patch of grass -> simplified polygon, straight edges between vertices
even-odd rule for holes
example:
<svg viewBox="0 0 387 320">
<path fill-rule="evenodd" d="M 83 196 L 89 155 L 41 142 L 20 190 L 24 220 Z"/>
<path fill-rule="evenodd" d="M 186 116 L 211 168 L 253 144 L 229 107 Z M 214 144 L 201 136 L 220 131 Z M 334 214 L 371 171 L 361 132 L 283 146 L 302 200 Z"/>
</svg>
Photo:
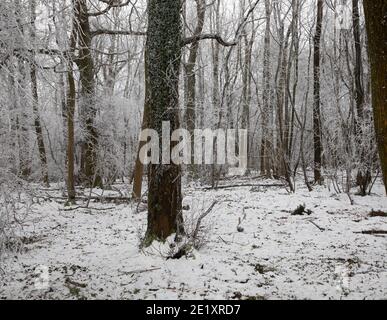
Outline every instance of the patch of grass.
<svg viewBox="0 0 387 320">
<path fill-rule="evenodd" d="M 70 294 L 77 297 L 78 298 L 80 294 L 80 289 L 76 287 L 68 285 L 67 287 L 68 287 Z"/>
<path fill-rule="evenodd" d="M 136 288 L 133 290 L 133 294 L 137 294 L 140 293 L 140 289 Z"/>
</svg>

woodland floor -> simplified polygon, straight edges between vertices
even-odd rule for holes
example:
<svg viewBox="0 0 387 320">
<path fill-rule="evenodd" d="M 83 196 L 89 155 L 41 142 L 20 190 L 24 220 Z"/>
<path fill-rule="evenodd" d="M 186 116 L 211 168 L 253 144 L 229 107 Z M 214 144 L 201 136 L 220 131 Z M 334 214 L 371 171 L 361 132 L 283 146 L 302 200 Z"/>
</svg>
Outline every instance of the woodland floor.
<svg viewBox="0 0 387 320">
<path fill-rule="evenodd" d="M 381 183 L 376 184 L 372 195 L 367 197 L 353 196 L 354 205 L 350 205 L 349 197 L 320 186 L 310 193 L 299 182 L 296 194 L 290 194 L 282 187 L 242 187 L 217 190 L 205 190 L 199 186 L 184 186 L 184 205 L 188 205 L 191 209 L 184 211 L 188 231 L 194 224 L 195 218 L 209 208 L 215 199 L 218 203 L 203 221 L 202 235 L 204 242 L 203 247 L 178 260 L 166 259 L 170 245 L 157 243 L 145 251 L 138 248 L 146 226 L 146 206 L 127 203 L 117 204 L 90 201 L 90 209 L 67 210 L 60 199 L 41 200 L 39 205 L 33 205 L 33 212 L 26 220 L 23 229 L 24 246 L 20 253 L 6 257 L 2 264 L 4 274 L 0 280 L 0 299 L 387 299 L 387 234 L 379 231 L 387 231 L 387 217 L 369 217 L 371 210 L 387 211 L 387 199 L 384 195 Z M 46 288 L 41 289 L 36 286 L 39 266 L 46 266 L 49 271 L 49 282 Z M 310 215 L 294 216 L 290 213 L 301 204 L 305 204 L 306 208 L 313 211 Z M 269 184 L 278 183 L 266 180 L 239 180 L 231 183 Z M 62 191 L 52 188 L 41 191 L 42 195 L 62 197 Z M 121 194 L 128 195 L 129 188 L 123 185 L 116 185 Z M 104 195 L 118 196 L 117 191 L 108 191 Z M 89 190 L 83 193 L 88 196 Z"/>
</svg>

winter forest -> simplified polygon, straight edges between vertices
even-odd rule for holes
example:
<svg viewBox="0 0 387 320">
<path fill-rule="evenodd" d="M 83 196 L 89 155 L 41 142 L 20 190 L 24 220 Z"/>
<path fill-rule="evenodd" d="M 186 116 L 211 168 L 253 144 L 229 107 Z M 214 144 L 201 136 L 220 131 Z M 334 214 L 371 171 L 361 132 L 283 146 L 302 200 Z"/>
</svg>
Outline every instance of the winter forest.
<svg viewBox="0 0 387 320">
<path fill-rule="evenodd" d="M 222 300 L 387 299 L 387 113 L 387 4 L 384 0 L 1 0 L 0 10 L 0 299 L 57 299 Z"/>
</svg>

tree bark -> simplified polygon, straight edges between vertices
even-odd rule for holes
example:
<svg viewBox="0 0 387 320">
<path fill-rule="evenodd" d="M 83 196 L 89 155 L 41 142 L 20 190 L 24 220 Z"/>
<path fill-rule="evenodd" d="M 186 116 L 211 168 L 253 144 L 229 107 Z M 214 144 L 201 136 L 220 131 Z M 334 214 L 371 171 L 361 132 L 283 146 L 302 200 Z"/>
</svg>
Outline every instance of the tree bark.
<svg viewBox="0 0 387 320">
<path fill-rule="evenodd" d="M 168 121 L 172 131 L 179 128 L 179 78 L 181 55 L 181 36 L 180 1 L 172 0 L 148 0 L 148 26 L 146 48 L 146 62 L 147 66 L 146 79 L 149 90 L 149 111 L 148 124 L 150 129 L 156 130 L 162 140 L 162 121 Z M 149 245 L 156 239 L 165 240 L 174 233 L 178 235 L 183 232 L 182 218 L 181 169 L 179 165 L 169 164 L 151 163 L 148 167 L 148 226 L 144 245 Z M 171 132 L 168 137 L 163 137 L 170 139 Z M 172 142 L 170 148 L 174 147 Z"/>
<path fill-rule="evenodd" d="M 363 144 L 363 131 L 362 126 L 364 122 L 364 107 L 365 99 L 363 83 L 363 73 L 362 52 L 362 48 L 360 32 L 359 0 L 352 0 L 353 14 L 353 30 L 355 46 L 355 68 L 354 72 L 355 80 L 355 96 L 357 115 L 355 123 L 355 133 L 357 141 L 357 146 L 359 150 L 360 164 L 362 166 L 357 173 L 357 183 L 360 188 L 361 195 L 365 196 L 367 193 L 369 184 L 371 183 L 371 174 L 369 168 L 367 168 L 366 156 Z"/>
<path fill-rule="evenodd" d="M 67 104 L 66 108 L 67 110 L 67 172 L 67 184 L 68 198 L 69 202 L 74 202 L 76 194 L 75 192 L 74 169 L 74 154 L 75 148 L 74 125 L 75 103 L 75 94 L 76 96 L 75 87 L 75 83 L 71 62 L 67 66 L 71 69 L 68 71 L 67 78 L 68 83 L 67 100 L 66 98 Z"/>
<path fill-rule="evenodd" d="M 97 172 L 97 160 L 98 138 L 98 133 L 94 123 L 96 115 L 96 104 L 95 73 L 94 63 L 91 51 L 92 34 L 90 28 L 89 18 L 86 0 L 76 0 L 77 4 L 77 8 L 75 12 L 78 22 L 78 36 L 80 49 L 77 64 L 79 69 L 81 86 L 80 97 L 80 109 L 82 121 L 85 136 L 82 148 L 82 155 L 81 178 L 86 186 L 96 187 L 97 186 L 102 187 L 102 180 L 100 176 Z"/>
<path fill-rule="evenodd" d="M 372 100 L 374 116 L 374 121 L 378 147 L 386 192 L 387 194 L 387 145 L 386 141 L 387 137 L 387 114 L 386 110 L 387 96 L 387 76 L 387 35 L 386 31 L 387 25 L 387 4 L 385 0 L 363 0 L 368 38 L 369 55 L 371 67 L 372 96 Z"/>
<path fill-rule="evenodd" d="M 271 177 L 270 152 L 271 147 L 272 149 L 272 143 L 270 140 L 269 125 L 270 111 L 271 107 L 270 103 L 271 99 L 270 98 L 271 94 L 270 85 L 270 47 L 271 43 L 270 39 L 271 35 L 271 14 L 272 10 L 270 0 L 265 0 L 266 20 L 266 26 L 264 42 L 264 50 L 263 73 L 263 91 L 262 98 L 263 102 L 262 129 L 261 156 L 261 173 L 267 177 Z"/>
<path fill-rule="evenodd" d="M 320 75 L 321 55 L 320 51 L 321 41 L 322 28 L 323 14 L 323 8 L 324 0 L 317 0 L 317 14 L 316 31 L 314 39 L 314 91 L 313 114 L 313 124 L 314 146 L 314 177 L 315 183 L 322 184 L 322 176 L 321 172 L 322 162 L 322 148 L 321 125 L 320 95 Z"/>
<path fill-rule="evenodd" d="M 75 148 L 75 135 L 74 120 L 76 101 L 76 94 L 75 81 L 73 71 L 73 62 L 70 56 L 66 58 L 67 65 L 67 91 L 66 104 L 67 140 L 67 155 L 66 153 L 67 161 L 67 183 L 68 201 L 74 204 L 76 195 L 75 189 L 74 172 L 75 166 L 74 164 L 75 160 L 74 156 Z M 72 28 L 72 32 L 70 38 L 70 53 L 74 52 L 76 46 L 77 38 L 77 34 L 78 22 L 74 14 Z M 79 3 L 77 0 L 73 0 L 74 12 L 79 10 Z"/>
</svg>

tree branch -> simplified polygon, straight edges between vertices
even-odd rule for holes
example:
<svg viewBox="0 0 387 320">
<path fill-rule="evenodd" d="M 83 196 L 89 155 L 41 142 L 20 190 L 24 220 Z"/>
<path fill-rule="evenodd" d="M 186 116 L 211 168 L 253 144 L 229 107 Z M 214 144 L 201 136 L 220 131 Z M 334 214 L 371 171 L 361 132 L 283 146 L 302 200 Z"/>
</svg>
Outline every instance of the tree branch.
<svg viewBox="0 0 387 320">
<path fill-rule="evenodd" d="M 125 30 L 113 30 L 103 29 L 99 29 L 91 32 L 91 36 L 93 37 L 101 35 L 123 35 L 142 36 L 146 36 L 146 32 L 139 31 Z"/>
<path fill-rule="evenodd" d="M 96 12 L 92 12 L 88 13 L 88 16 L 90 16 L 94 17 L 102 15 L 108 12 L 113 8 L 117 8 L 127 6 L 132 1 L 128 0 L 123 3 L 117 2 L 119 3 L 114 3 L 117 1 L 113 0 L 99 0 L 102 2 L 108 5 L 106 8 L 100 11 Z"/>
<path fill-rule="evenodd" d="M 190 37 L 189 37 L 183 40 L 183 46 L 194 43 L 199 41 L 204 40 L 210 39 L 215 40 L 221 45 L 227 47 L 233 46 L 237 45 L 237 42 L 228 42 L 223 39 L 222 38 L 220 35 L 214 34 L 199 34 L 201 35 L 197 35 Z"/>
</svg>

